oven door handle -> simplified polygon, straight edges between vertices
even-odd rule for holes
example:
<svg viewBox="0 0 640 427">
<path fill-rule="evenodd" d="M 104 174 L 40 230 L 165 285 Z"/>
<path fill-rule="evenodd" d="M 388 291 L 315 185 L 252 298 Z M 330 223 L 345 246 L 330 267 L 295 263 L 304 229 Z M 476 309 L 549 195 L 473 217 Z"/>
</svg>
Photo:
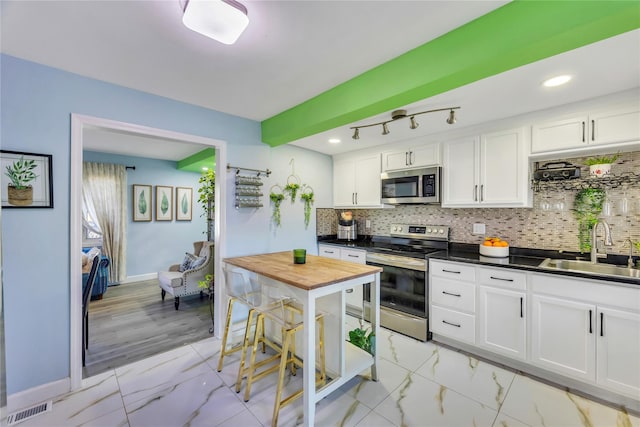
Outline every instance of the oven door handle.
<svg viewBox="0 0 640 427">
<path fill-rule="evenodd" d="M 376 257 L 372 257 L 367 254 L 366 264 L 371 265 L 380 266 L 378 267 L 390 266 L 412 270 L 418 271 L 425 272 L 427 271 L 426 266 L 426 262 L 419 263 L 422 265 L 414 265 L 405 263 L 405 262 L 388 259 L 381 259 Z"/>
</svg>

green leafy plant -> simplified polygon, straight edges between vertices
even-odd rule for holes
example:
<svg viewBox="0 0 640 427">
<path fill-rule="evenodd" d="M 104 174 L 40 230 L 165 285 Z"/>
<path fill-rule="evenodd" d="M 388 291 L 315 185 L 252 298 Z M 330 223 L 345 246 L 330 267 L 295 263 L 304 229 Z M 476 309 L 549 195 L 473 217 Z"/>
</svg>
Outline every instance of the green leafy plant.
<svg viewBox="0 0 640 427">
<path fill-rule="evenodd" d="M 211 274 L 206 274 L 204 280 L 202 280 L 198 281 L 198 288 L 211 289 L 213 286 L 213 275 Z"/>
<path fill-rule="evenodd" d="M 304 202 L 304 212 L 305 228 L 308 227 L 309 221 L 310 221 L 311 209 L 311 205 L 314 201 L 314 195 L 313 191 L 309 191 L 311 192 L 302 192 L 300 195 L 301 200 Z"/>
<path fill-rule="evenodd" d="M 198 195 L 199 193 L 198 201 L 201 205 L 205 214 L 209 219 L 211 211 L 209 210 L 213 210 L 213 206 L 209 203 L 214 199 L 215 193 L 215 170 L 210 169 L 202 173 L 202 175 L 197 182 L 201 185 L 198 189 Z"/>
<path fill-rule="evenodd" d="M 591 230 L 596 223 L 601 212 L 606 196 L 604 190 L 595 188 L 586 188 L 581 190 L 576 194 L 573 211 L 578 221 L 579 227 L 579 231 L 578 235 L 580 251 L 587 252 L 591 250 Z"/>
<path fill-rule="evenodd" d="M 585 161 L 585 165 L 590 166 L 600 164 L 611 164 L 615 162 L 620 156 L 620 155 L 621 154 L 617 153 L 613 155 L 609 155 L 597 156 L 589 158 Z"/>
<path fill-rule="evenodd" d="M 356 328 L 356 329 L 349 331 L 349 342 L 358 347 L 361 348 L 371 354 L 374 354 L 374 350 L 375 334 L 372 332 L 367 333 L 367 331 L 360 328 Z"/>
<path fill-rule="evenodd" d="M 640 253 L 640 241 L 636 241 L 638 242 L 634 242 L 634 246 L 635 246 L 637 252 Z"/>
<path fill-rule="evenodd" d="M 297 194 L 297 192 L 300 188 L 300 185 L 296 183 L 289 183 L 284 187 L 284 191 L 290 193 L 292 203 L 295 199 Z"/>
<path fill-rule="evenodd" d="M 17 160 L 11 165 L 6 167 L 5 175 L 12 181 L 10 185 L 18 189 L 23 189 L 29 187 L 29 183 L 37 178 L 37 176 L 33 170 L 37 167 L 35 160 L 25 160 L 23 155 L 19 160 Z"/>
<path fill-rule="evenodd" d="M 281 203 L 284 199 L 284 194 L 280 193 L 275 193 L 271 192 L 270 195 L 270 200 L 273 202 L 274 206 L 273 215 L 273 219 L 277 227 L 281 225 L 281 218 L 280 207 Z"/>
</svg>

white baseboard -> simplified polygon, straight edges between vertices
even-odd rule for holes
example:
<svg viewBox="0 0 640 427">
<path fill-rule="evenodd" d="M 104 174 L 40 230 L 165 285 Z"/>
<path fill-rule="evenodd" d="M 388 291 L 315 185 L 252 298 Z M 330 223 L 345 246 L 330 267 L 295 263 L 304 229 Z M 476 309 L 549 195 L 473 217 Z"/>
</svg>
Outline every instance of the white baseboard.
<svg viewBox="0 0 640 427">
<path fill-rule="evenodd" d="M 11 413 L 44 401 L 51 400 L 60 395 L 67 393 L 71 390 L 70 378 L 69 377 L 55 381 L 35 387 L 19 392 L 11 394 L 7 396 L 7 413 Z"/>
<path fill-rule="evenodd" d="M 120 282 L 122 284 L 141 281 L 152 280 L 157 278 L 158 277 L 157 273 L 150 273 L 146 274 L 132 276 L 128 276 L 125 280 Z"/>
</svg>

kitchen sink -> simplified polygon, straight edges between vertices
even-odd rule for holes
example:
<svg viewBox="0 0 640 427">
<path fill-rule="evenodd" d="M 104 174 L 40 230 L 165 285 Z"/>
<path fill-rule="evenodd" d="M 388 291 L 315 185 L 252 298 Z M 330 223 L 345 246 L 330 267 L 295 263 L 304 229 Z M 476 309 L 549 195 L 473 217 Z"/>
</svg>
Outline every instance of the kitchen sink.
<svg viewBox="0 0 640 427">
<path fill-rule="evenodd" d="M 623 266 L 619 266 L 601 263 L 592 263 L 589 261 L 571 260 L 563 259 L 555 259 L 547 258 L 539 264 L 539 267 L 551 269 L 577 272 L 589 274 L 610 276 L 630 278 L 640 278 L 640 270 Z"/>
</svg>

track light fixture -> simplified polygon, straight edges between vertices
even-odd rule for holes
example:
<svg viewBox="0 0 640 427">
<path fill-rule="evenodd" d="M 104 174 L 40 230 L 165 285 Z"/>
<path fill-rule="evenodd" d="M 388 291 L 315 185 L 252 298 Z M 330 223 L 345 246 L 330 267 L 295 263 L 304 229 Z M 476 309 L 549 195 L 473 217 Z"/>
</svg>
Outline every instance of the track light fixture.
<svg viewBox="0 0 640 427">
<path fill-rule="evenodd" d="M 391 113 L 391 120 L 365 125 L 350 127 L 350 129 L 355 129 L 352 138 L 356 140 L 359 139 L 359 129 L 361 128 L 382 125 L 382 135 L 386 135 L 390 133 L 388 126 L 388 123 L 409 117 L 410 119 L 410 129 L 416 129 L 419 125 L 415 118 L 417 115 L 449 110 L 449 114 L 445 123 L 452 124 L 456 123 L 455 110 L 462 107 L 456 106 L 430 110 L 414 113 L 409 116 L 407 115 L 407 111 L 403 109 L 395 110 Z"/>
</svg>

